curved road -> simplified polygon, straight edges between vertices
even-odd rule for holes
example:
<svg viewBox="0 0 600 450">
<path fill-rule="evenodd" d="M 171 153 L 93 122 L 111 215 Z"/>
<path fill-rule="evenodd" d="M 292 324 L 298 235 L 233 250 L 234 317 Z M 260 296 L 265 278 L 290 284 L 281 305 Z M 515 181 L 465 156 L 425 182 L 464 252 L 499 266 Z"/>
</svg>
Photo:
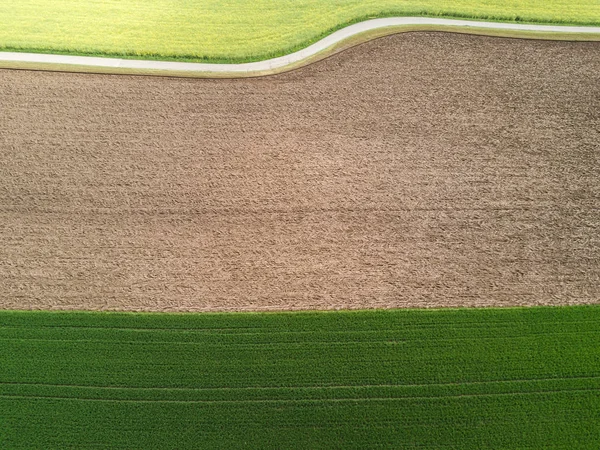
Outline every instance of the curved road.
<svg viewBox="0 0 600 450">
<path fill-rule="evenodd" d="M 523 31 L 566 34 L 574 33 L 581 34 L 600 34 L 600 27 L 539 25 L 475 21 L 420 17 L 395 17 L 369 20 L 352 25 L 337 31 L 313 44 L 299 51 L 272 59 L 256 62 L 236 64 L 193 63 L 94 57 L 10 52 L 0 52 L 0 61 L 31 63 L 37 63 L 47 65 L 72 65 L 90 67 L 141 70 L 156 70 L 170 72 L 225 73 L 237 74 L 269 71 L 282 68 L 300 62 L 325 50 L 351 37 L 364 32 L 390 27 L 396 27 L 413 25 L 469 28 L 475 30 L 494 30 Z"/>
</svg>

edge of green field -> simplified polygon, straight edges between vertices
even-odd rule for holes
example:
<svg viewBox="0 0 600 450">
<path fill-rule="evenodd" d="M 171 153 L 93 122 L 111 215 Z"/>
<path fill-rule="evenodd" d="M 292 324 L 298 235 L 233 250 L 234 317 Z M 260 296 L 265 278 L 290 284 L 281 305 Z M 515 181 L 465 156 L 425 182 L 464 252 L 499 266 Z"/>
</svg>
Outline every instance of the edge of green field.
<svg viewBox="0 0 600 450">
<path fill-rule="evenodd" d="M 432 317 L 439 316 L 462 317 L 480 315 L 484 317 L 501 316 L 508 318 L 520 317 L 533 318 L 540 317 L 555 318 L 559 317 L 580 319 L 586 317 L 585 314 L 591 314 L 591 318 L 600 320 L 600 303 L 596 304 L 520 306 L 460 307 L 446 307 L 380 308 L 334 309 L 263 310 L 241 311 L 147 311 L 69 309 L 0 309 L 0 327 L 9 324 L 13 320 L 30 319 L 34 316 L 38 316 L 42 321 L 70 320 L 74 318 L 89 318 L 93 320 L 100 318 L 108 320 L 124 320 L 133 325 L 138 319 L 157 320 L 158 324 L 162 325 L 172 320 L 182 320 L 197 323 L 218 318 L 226 321 L 244 318 L 252 320 L 263 317 L 271 321 L 274 316 L 314 318 L 326 319 L 327 316 L 359 316 L 372 317 L 397 315 L 406 317 L 427 316 Z"/>
</svg>

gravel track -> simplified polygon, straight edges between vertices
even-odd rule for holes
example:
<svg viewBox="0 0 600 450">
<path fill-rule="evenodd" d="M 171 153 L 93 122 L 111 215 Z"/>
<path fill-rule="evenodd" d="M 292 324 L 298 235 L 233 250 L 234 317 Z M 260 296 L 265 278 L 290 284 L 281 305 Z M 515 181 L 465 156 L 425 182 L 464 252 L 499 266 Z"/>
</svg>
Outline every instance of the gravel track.
<svg viewBox="0 0 600 450">
<path fill-rule="evenodd" d="M 93 309 L 175 311 L 480 306 L 594 303 L 600 301 L 600 43 L 516 40 L 440 33 L 409 33 L 377 39 L 295 72 L 255 79 L 205 80 L 0 70 L 0 308 Z"/>
<path fill-rule="evenodd" d="M 267 60 L 248 63 L 230 64 L 199 63 L 139 60 L 114 58 L 15 52 L 0 52 L 0 61 L 35 63 L 58 66 L 69 65 L 92 68 L 111 68 L 156 71 L 163 73 L 171 73 L 188 72 L 200 75 L 204 73 L 217 74 L 232 74 L 241 73 L 248 74 L 266 72 L 287 67 L 308 59 L 354 36 L 367 32 L 391 27 L 399 29 L 410 26 L 447 27 L 481 32 L 483 30 L 552 33 L 560 35 L 600 35 L 600 27 L 527 24 L 508 23 L 423 17 L 393 17 L 368 20 L 345 27 L 331 34 L 309 46 L 296 52 Z M 82 70 L 74 67 L 75 71 Z"/>
</svg>

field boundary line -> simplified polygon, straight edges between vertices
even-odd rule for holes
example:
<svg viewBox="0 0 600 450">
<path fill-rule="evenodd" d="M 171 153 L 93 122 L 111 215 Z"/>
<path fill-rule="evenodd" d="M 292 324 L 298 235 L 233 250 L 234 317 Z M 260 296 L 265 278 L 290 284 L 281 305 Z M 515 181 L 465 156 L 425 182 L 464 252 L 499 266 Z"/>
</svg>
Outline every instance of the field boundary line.
<svg viewBox="0 0 600 450">
<path fill-rule="evenodd" d="M 87 56 L 9 52 L 0 52 L 0 66 L 5 68 L 89 72 L 175 76 L 208 77 L 242 77 L 266 75 L 282 72 L 322 59 L 338 50 L 343 50 L 340 45 L 362 35 L 362 40 L 353 42 L 352 46 L 377 37 L 404 31 L 456 31 L 465 33 L 499 35 L 545 39 L 600 40 L 600 27 L 524 24 L 422 17 L 392 17 L 388 18 L 373 19 L 351 25 L 336 31 L 304 49 L 282 56 L 262 61 L 236 64 L 225 64 L 110 58 Z"/>
</svg>

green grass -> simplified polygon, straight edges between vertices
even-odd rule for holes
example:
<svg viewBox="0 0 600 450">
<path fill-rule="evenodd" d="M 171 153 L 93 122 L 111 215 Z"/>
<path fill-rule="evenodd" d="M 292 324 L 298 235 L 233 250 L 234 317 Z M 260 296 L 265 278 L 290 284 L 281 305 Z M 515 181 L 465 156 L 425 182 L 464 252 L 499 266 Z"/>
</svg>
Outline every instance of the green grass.
<svg viewBox="0 0 600 450">
<path fill-rule="evenodd" d="M 402 448 L 446 446 L 450 448 L 598 448 L 600 444 L 600 306 L 554 308 L 461 310 L 417 310 L 303 313 L 161 315 L 156 314 L 0 312 L 0 448 L 370 448 L 379 447 Z"/>
<path fill-rule="evenodd" d="M 492 20 L 571 24 L 600 24 L 600 2 L 595 0 L 459 0 L 178 0 L 19 0 L 0 2 L 0 49 L 61 53 L 120 56 L 125 55 L 149 58 L 198 60 L 220 62 L 236 62 L 257 60 L 288 53 L 315 41 L 334 30 L 350 23 L 374 17 L 417 15 L 468 18 Z"/>
</svg>

